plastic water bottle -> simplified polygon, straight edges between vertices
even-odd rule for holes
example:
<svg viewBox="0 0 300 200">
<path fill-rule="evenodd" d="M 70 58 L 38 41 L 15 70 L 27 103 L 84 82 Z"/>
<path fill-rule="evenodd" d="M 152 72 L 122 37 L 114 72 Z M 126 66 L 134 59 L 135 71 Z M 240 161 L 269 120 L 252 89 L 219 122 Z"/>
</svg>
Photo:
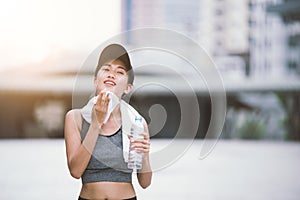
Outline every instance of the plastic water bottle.
<svg viewBox="0 0 300 200">
<path fill-rule="evenodd" d="M 141 153 L 130 147 L 129 153 L 128 166 L 129 169 L 137 170 L 142 168 L 142 163 L 143 153 Z M 139 139 L 143 139 L 144 137 L 143 135 L 139 135 L 144 132 L 144 128 L 142 120 L 142 119 L 143 118 L 135 116 L 135 123 L 132 124 L 131 131 L 131 140 Z"/>
</svg>

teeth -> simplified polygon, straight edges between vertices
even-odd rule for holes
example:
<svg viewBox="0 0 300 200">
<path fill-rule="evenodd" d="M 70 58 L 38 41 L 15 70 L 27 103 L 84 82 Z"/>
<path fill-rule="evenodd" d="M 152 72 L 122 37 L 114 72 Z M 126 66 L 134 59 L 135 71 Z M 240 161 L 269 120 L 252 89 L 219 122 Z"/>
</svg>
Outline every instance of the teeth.
<svg viewBox="0 0 300 200">
<path fill-rule="evenodd" d="M 110 81 L 106 81 L 105 84 L 116 85 L 114 83 Z"/>
</svg>

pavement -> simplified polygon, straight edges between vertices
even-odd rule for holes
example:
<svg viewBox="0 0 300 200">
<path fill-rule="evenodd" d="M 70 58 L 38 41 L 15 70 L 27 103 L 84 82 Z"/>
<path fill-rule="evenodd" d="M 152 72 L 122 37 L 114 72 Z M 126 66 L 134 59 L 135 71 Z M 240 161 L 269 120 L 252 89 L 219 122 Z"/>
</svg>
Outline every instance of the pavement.
<svg viewBox="0 0 300 200">
<path fill-rule="evenodd" d="M 203 140 L 196 140 L 192 142 L 185 140 L 151 139 L 151 160 L 154 173 L 151 186 L 145 190 L 138 186 L 136 177 L 133 182 L 139 199 L 144 200 L 161 200 L 170 199 L 174 200 L 185 199 L 200 200 L 198 199 L 211 200 L 225 199 L 236 200 L 257 200 L 261 199 L 284 200 L 298 200 L 300 196 L 300 179 L 299 175 L 300 163 L 300 142 L 263 141 L 220 140 L 210 154 L 203 159 L 199 159 L 200 152 L 203 144 Z M 24 139 L 22 140 L 0 140 L 0 200 L 32 200 L 37 199 L 50 200 L 77 200 L 82 182 L 71 177 L 67 168 L 64 139 Z"/>
</svg>

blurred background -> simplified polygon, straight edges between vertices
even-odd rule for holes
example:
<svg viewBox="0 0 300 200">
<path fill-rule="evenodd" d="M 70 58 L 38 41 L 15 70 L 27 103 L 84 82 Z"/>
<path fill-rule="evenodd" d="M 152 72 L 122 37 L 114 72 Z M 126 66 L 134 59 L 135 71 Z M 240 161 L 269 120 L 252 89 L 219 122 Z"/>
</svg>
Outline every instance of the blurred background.
<svg viewBox="0 0 300 200">
<path fill-rule="evenodd" d="M 299 111 L 300 71 L 300 59 L 299 34 L 300 30 L 299 1 L 261 0 L 245 0 L 241 1 L 225 0 L 195 0 L 187 2 L 180 0 L 149 1 L 145 2 L 136 0 L 120 1 L 115 0 L 108 3 L 93 1 L 86 3 L 79 1 L 68 2 L 48 1 L 38 2 L 33 0 L 23 1 L 15 0 L 11 1 L 1 1 L 1 33 L 0 94 L 1 113 L 0 118 L 0 138 L 63 138 L 63 125 L 65 112 L 72 108 L 72 93 L 77 74 L 88 55 L 101 43 L 120 32 L 144 27 L 159 27 L 175 31 L 189 37 L 203 47 L 214 62 L 223 79 L 227 97 L 227 116 L 222 138 L 231 138 L 289 140 L 300 140 L 300 115 Z M 134 94 L 131 103 L 138 107 L 147 119 L 149 107 L 157 101 L 165 107 L 170 117 L 162 131 L 153 137 L 172 137 L 176 130 L 171 123 L 180 120 L 175 97 L 167 93 L 156 93 L 154 88 L 152 92 Z M 200 139 L 204 137 L 209 123 L 211 106 L 208 91 L 201 89 L 196 90 L 202 116 L 197 135 Z M 135 75 L 142 78 L 158 78 L 160 74 L 141 70 Z M 130 35 L 122 42 L 128 46 L 142 39 Z M 84 75 L 93 75 L 93 68 Z M 181 63 L 174 63 L 173 68 L 180 67 Z"/>
<path fill-rule="evenodd" d="M 300 0 L 294 0 L 161 0 L 142 1 L 136 0 L 85 1 L 51 0 L 39 1 L 35 0 L 0 0 L 1 59 L 0 64 L 0 144 L 4 152 L 14 148 L 16 157 L 20 156 L 16 146 L 27 148 L 29 153 L 34 155 L 35 150 L 31 145 L 41 149 L 45 153 L 58 146 L 63 151 L 63 135 L 64 117 L 67 111 L 72 109 L 72 96 L 75 83 L 79 76 L 93 76 L 93 70 L 88 70 L 78 74 L 83 64 L 92 51 L 105 41 L 121 32 L 139 28 L 154 27 L 172 30 L 185 35 L 202 46 L 213 61 L 223 80 L 227 98 L 227 108 L 225 122 L 221 137 L 224 143 L 220 142 L 221 149 L 228 147 L 230 153 L 246 148 L 252 148 L 256 145 L 271 146 L 266 152 L 284 150 L 276 155 L 287 156 L 288 161 L 296 162 L 283 168 L 282 172 L 289 172 L 286 188 L 292 188 L 290 199 L 296 199 L 299 183 L 291 179 L 296 172 L 288 166 L 299 166 L 300 114 Z M 165 125 L 158 133 L 152 133 L 152 138 L 163 138 L 162 140 L 173 138 L 176 133 L 181 119 L 177 97 L 169 92 L 156 92 L 155 88 L 149 90 L 136 92 L 129 101 L 150 121 L 149 108 L 156 104 L 161 104 L 168 113 Z M 195 89 L 201 112 L 201 120 L 193 122 L 199 125 L 196 137 L 201 144 L 209 125 L 211 114 L 211 100 L 208 91 L 199 86 Z M 136 76 L 141 82 L 167 77 L 162 73 L 154 73 L 144 68 L 136 71 Z M 0 177 L 0 186 L 8 191 L 0 195 L 0 199 L 12 199 L 9 193 L 14 191 L 15 183 L 8 184 Z M 4 175 L 11 169 L 11 163 L 18 164 L 3 153 L 0 159 L 9 163 L 1 170 Z M 122 42 L 129 47 L 144 38 L 137 38 L 129 34 Z M 188 128 L 185 134 L 181 134 L 181 138 L 190 138 Z M 233 143 L 238 149 L 233 150 L 227 142 L 238 141 Z M 65 164 L 65 158 L 56 159 L 50 156 L 53 160 Z M 174 69 L 179 69 L 183 63 L 174 63 Z M 219 199 L 215 196 L 205 195 L 206 199 Z M 241 196 L 227 195 L 232 199 L 240 199 Z M 82 98 L 90 94 L 83 89 Z M 190 94 L 183 93 L 184 98 L 189 98 Z M 162 145 L 157 139 L 155 145 Z M 38 142 L 34 138 L 42 138 Z M 264 149 L 255 153 L 262 153 Z M 27 161 L 21 159 L 23 164 Z M 271 189 L 268 194 L 273 194 Z M 133 63 L 136 58 L 132 57 Z M 222 161 L 223 157 L 218 157 Z"/>
</svg>

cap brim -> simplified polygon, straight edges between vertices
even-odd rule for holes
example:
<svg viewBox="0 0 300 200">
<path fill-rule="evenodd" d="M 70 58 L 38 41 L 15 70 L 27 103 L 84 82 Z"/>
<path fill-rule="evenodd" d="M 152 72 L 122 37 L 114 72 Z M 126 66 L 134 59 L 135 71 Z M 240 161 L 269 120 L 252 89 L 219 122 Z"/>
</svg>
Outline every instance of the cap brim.
<svg viewBox="0 0 300 200">
<path fill-rule="evenodd" d="M 125 48 L 122 46 L 118 44 L 112 44 L 104 48 L 101 54 L 98 62 L 98 66 L 101 66 L 108 62 L 115 60 L 119 60 L 123 62 L 127 70 L 128 71 L 132 69 L 132 68 L 129 56 Z"/>
</svg>

